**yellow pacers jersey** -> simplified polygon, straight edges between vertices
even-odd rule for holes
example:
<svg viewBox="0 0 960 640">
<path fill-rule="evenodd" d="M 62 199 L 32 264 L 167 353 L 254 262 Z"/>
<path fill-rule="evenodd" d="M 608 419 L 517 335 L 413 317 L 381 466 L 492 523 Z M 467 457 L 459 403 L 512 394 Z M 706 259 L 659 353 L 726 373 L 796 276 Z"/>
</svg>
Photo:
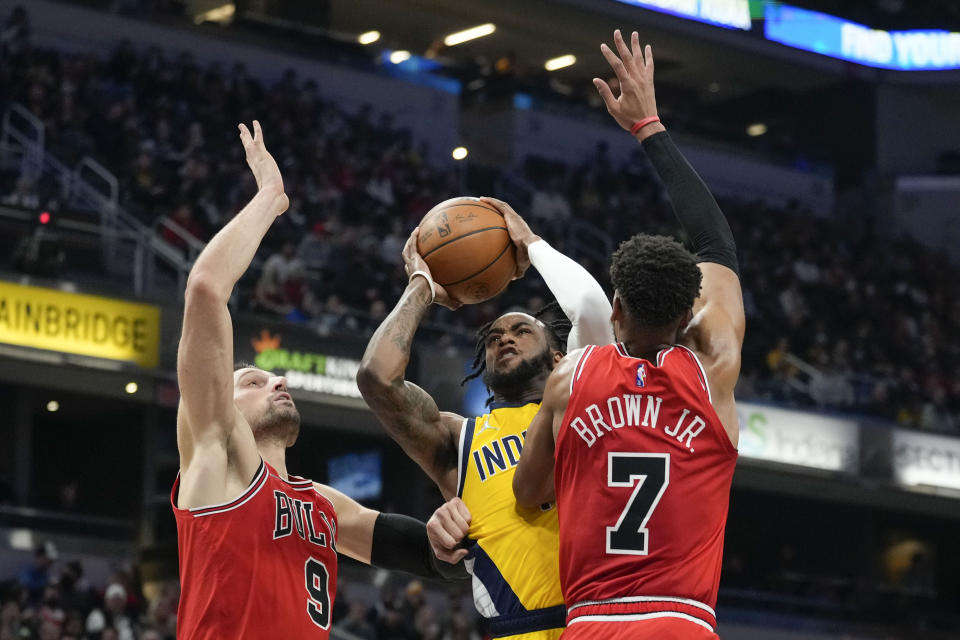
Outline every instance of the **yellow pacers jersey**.
<svg viewBox="0 0 960 640">
<path fill-rule="evenodd" d="M 565 612 L 558 574 L 558 521 L 555 503 L 535 509 L 522 509 L 516 504 L 512 483 L 527 428 L 540 406 L 539 402 L 524 404 L 492 404 L 490 413 L 465 421 L 461 432 L 458 494 L 471 512 L 472 518 L 468 536 L 474 543 L 465 563 L 472 576 L 474 600 L 478 611 L 489 619 L 492 636 L 542 640 L 553 640 L 559 636 L 565 621 Z"/>
</svg>

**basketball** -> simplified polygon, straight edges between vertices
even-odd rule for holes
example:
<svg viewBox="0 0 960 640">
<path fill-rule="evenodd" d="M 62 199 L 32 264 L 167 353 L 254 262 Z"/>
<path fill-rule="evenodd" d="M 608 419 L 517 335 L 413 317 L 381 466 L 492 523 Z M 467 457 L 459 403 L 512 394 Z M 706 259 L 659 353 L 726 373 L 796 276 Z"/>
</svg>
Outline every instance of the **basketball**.
<svg viewBox="0 0 960 640">
<path fill-rule="evenodd" d="M 516 265 L 515 247 L 510 239 L 503 216 L 497 209 L 472 197 L 459 197 L 442 202 L 429 211 L 421 221 L 417 249 L 428 265 L 435 282 L 444 287 L 449 294 L 461 303 L 470 304 L 482 302 L 499 294 L 515 275 Z"/>
</svg>

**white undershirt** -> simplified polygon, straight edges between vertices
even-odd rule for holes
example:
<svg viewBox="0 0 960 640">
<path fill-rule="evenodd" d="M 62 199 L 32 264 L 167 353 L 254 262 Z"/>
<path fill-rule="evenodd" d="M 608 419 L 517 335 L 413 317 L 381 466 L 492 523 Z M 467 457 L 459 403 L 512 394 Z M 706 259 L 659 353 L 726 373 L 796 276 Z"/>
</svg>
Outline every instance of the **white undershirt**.
<svg viewBox="0 0 960 640">
<path fill-rule="evenodd" d="M 613 329 L 610 320 L 612 308 L 603 289 L 588 271 L 575 261 L 556 250 L 542 239 L 528 246 L 529 260 L 541 275 L 562 309 L 573 325 L 567 341 L 567 352 L 592 344 L 605 345 L 614 342 Z"/>
</svg>

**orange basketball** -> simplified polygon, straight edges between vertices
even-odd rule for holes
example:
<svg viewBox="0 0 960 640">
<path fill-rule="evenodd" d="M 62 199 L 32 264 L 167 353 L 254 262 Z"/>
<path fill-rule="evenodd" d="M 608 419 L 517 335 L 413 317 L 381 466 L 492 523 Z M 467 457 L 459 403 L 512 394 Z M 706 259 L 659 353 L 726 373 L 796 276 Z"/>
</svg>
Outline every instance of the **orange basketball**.
<svg viewBox="0 0 960 640">
<path fill-rule="evenodd" d="M 417 249 L 428 265 L 435 281 L 457 300 L 466 304 L 478 303 L 489 299 L 501 292 L 515 275 L 516 265 L 515 248 L 509 237 L 503 216 L 497 209 L 472 197 L 459 197 L 442 202 L 429 211 L 421 221 Z"/>
</svg>

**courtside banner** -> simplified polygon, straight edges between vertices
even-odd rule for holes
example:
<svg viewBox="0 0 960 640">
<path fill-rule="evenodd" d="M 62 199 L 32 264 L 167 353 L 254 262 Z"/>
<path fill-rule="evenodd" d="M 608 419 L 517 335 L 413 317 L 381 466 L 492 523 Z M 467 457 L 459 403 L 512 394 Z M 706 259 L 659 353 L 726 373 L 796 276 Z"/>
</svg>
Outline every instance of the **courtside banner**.
<svg viewBox="0 0 960 640">
<path fill-rule="evenodd" d="M 132 362 L 144 367 L 153 368 L 157 366 L 160 328 L 160 310 L 156 306 L 96 296 L 73 293 L 0 281 L 0 343 L 114 360 Z"/>
<path fill-rule="evenodd" d="M 859 444 L 859 425 L 854 421 L 742 402 L 737 402 L 740 425 L 739 453 L 740 457 L 830 471 L 857 474 L 859 470 L 860 449 Z"/>
<path fill-rule="evenodd" d="M 960 490 L 960 438 L 951 437 L 894 429 L 892 433 L 893 458 L 892 463 L 894 480 L 900 484 L 909 487 L 927 486 Z"/>
</svg>

